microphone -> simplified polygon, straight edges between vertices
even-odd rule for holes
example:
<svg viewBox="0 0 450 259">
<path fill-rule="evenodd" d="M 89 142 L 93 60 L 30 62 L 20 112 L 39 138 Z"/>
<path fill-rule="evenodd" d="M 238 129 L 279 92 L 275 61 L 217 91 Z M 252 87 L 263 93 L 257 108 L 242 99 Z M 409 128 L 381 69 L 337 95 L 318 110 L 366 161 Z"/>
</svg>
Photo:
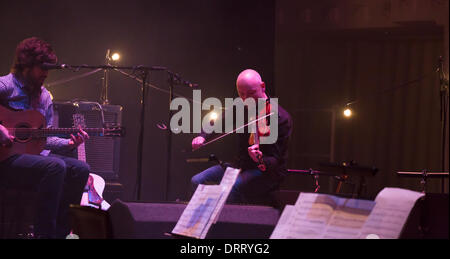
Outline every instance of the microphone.
<svg viewBox="0 0 450 259">
<path fill-rule="evenodd" d="M 167 71 L 171 78 L 168 80 L 177 85 L 182 85 L 191 88 L 198 88 L 198 84 L 189 82 L 189 81 L 182 79 L 180 75 L 171 71 Z"/>
<path fill-rule="evenodd" d="M 181 81 L 181 85 L 182 84 L 190 88 L 198 88 L 198 84 L 189 82 L 190 81 L 183 80 L 185 81 Z"/>
<path fill-rule="evenodd" d="M 65 64 L 55 64 L 47 63 L 43 63 L 41 66 L 42 69 L 46 70 L 59 69 L 63 69 L 70 68 L 70 66 Z"/>
</svg>

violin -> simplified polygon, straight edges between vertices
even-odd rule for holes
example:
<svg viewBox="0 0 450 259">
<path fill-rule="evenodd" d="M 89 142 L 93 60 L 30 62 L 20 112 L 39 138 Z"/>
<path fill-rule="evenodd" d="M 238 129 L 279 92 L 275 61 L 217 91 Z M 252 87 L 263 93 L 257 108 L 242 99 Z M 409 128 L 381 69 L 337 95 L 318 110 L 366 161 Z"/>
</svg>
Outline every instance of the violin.
<svg viewBox="0 0 450 259">
<path fill-rule="evenodd" d="M 265 108 L 262 109 L 257 115 L 258 118 L 252 120 L 246 124 L 239 127 L 229 132 L 223 134 L 211 140 L 192 150 L 192 151 L 196 151 L 203 147 L 207 146 L 229 135 L 254 123 L 256 123 L 256 127 L 257 129 L 255 133 L 250 134 L 248 142 L 249 146 L 257 144 L 259 148 L 260 140 L 260 136 L 270 136 L 270 121 L 266 119 L 274 114 L 271 108 L 270 99 L 267 99 Z M 265 170 L 265 166 L 262 159 L 262 155 L 258 159 L 258 164 L 261 170 Z"/>
<path fill-rule="evenodd" d="M 269 136 L 270 134 L 270 124 L 268 120 L 266 115 L 271 113 L 271 106 L 269 97 L 266 101 L 266 103 L 265 108 L 261 109 L 257 115 L 256 122 L 256 128 L 255 133 L 251 133 L 249 137 L 249 146 L 257 145 L 259 150 L 260 141 L 260 137 L 263 136 Z M 261 171 L 265 171 L 268 169 L 267 168 L 262 158 L 262 154 L 260 152 L 257 156 L 258 162 L 258 167 Z M 260 119 L 257 118 L 262 118 Z"/>
</svg>

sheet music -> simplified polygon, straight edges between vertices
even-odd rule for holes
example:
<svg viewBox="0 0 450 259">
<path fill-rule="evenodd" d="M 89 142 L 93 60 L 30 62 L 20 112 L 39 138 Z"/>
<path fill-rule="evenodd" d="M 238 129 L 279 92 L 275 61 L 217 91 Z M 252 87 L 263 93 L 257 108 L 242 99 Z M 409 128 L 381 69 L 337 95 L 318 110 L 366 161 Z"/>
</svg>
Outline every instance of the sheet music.
<svg viewBox="0 0 450 259">
<path fill-rule="evenodd" d="M 270 238 L 272 239 L 291 238 L 326 238 L 324 239 L 337 238 L 341 239 L 350 238 L 358 238 L 362 227 L 375 204 L 371 201 L 339 198 L 334 196 L 316 194 L 314 195 L 303 193 L 303 197 L 297 203 L 303 216 L 293 215 L 298 212 L 294 206 L 290 205 L 286 206 Z"/>
<path fill-rule="evenodd" d="M 384 188 L 377 196 L 375 201 L 341 198 L 331 195 L 311 193 L 301 193 L 294 207 L 290 206 L 286 206 L 280 219 L 270 238 L 292 238 L 296 239 L 307 238 L 311 239 L 318 238 L 323 238 L 328 239 L 335 238 L 342 239 L 367 238 L 371 234 L 376 237 L 381 238 L 397 238 L 399 237 L 409 215 L 417 200 L 425 194 L 408 190 L 396 188 Z"/>
<path fill-rule="evenodd" d="M 235 182 L 241 170 L 239 169 L 234 168 L 230 167 L 227 167 L 220 183 L 221 186 L 231 189 Z"/>
<path fill-rule="evenodd" d="M 397 188 L 384 188 L 377 196 L 375 200 L 376 204 L 372 212 L 362 230 L 360 238 L 365 238 L 371 234 L 375 234 L 380 238 L 384 238 L 391 239 L 399 237 L 409 215 L 417 200 L 425 195 L 423 193 Z"/>
<path fill-rule="evenodd" d="M 322 238 L 329 239 L 333 238 L 340 239 L 352 239 L 359 238 L 362 228 L 366 222 L 375 205 L 375 201 L 365 200 L 351 199 L 337 198 L 336 202 L 337 202 L 335 211 L 329 221 L 324 234 Z"/>
<path fill-rule="evenodd" d="M 175 227 L 171 232 L 175 234 L 197 238 L 204 239 L 213 221 L 212 215 L 218 208 L 219 202 L 224 192 L 222 187 L 218 185 L 203 185 L 199 184 L 189 203 L 183 212 Z"/>
<path fill-rule="evenodd" d="M 227 167 L 220 183 L 220 186 L 222 186 L 224 194 L 219 202 L 220 206 L 218 210 L 215 211 L 212 218 L 213 218 L 213 223 L 215 224 L 216 223 L 225 204 L 230 192 L 235 183 L 238 176 L 241 170 L 239 169 L 234 168 L 230 167 Z"/>
<path fill-rule="evenodd" d="M 294 206 L 292 205 L 286 205 L 281 215 L 275 228 L 270 237 L 270 239 L 280 239 L 284 238 L 284 232 L 286 231 L 286 227 L 288 227 L 288 222 L 291 216 L 294 211 Z"/>
<path fill-rule="evenodd" d="M 109 203 L 104 200 L 103 200 L 101 204 L 101 209 L 105 211 L 107 211 L 111 206 Z"/>
<path fill-rule="evenodd" d="M 363 225 L 374 205 L 374 201 L 369 201 L 341 198 L 332 195 L 320 194 L 302 193 L 299 198 L 296 204 L 296 215 L 292 218 L 291 225 L 288 229 L 286 238 L 323 238 L 327 239 L 336 238 L 342 239 L 349 238 L 357 238 Z"/>
<path fill-rule="evenodd" d="M 322 194 L 308 193 L 301 193 L 298 198 L 293 210 L 290 214 L 289 218 L 286 222 L 284 227 L 276 234 L 280 238 L 292 239 L 309 238 L 320 238 L 326 227 L 328 221 L 333 213 L 334 209 L 331 205 L 332 203 L 328 204 L 321 202 L 316 203 L 317 197 L 327 196 Z"/>
</svg>

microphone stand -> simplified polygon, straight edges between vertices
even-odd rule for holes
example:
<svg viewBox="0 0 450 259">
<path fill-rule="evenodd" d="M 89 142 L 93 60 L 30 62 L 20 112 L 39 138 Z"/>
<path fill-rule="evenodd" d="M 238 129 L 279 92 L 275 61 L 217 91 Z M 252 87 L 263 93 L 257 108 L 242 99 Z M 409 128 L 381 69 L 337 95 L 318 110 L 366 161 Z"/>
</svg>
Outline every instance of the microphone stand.
<svg viewBox="0 0 450 259">
<path fill-rule="evenodd" d="M 139 66 L 132 69 L 135 70 L 139 70 L 141 78 L 141 94 L 140 107 L 139 132 L 137 152 L 137 173 L 136 194 L 137 200 L 141 200 L 142 176 L 142 164 L 143 150 L 145 122 L 145 115 L 147 100 L 148 90 L 147 78 L 148 80 L 149 71 L 154 70 L 166 70 L 166 68 L 160 67 L 148 67 Z M 112 69 L 116 70 L 125 69 L 122 67 L 115 67 Z"/>
<path fill-rule="evenodd" d="M 108 96 L 109 80 L 109 69 L 104 69 L 103 71 L 103 75 L 102 90 L 100 99 L 103 105 L 109 104 Z M 106 55 L 105 58 L 105 65 L 110 65 L 110 49 L 107 49 Z"/>
<path fill-rule="evenodd" d="M 170 123 L 170 119 L 172 118 L 173 113 L 171 109 L 170 108 L 171 103 L 173 99 L 173 88 L 175 83 L 174 81 L 175 79 L 173 74 L 169 72 L 168 72 L 169 94 L 169 102 L 168 125 L 169 129 L 167 132 L 167 150 L 166 171 L 166 189 L 165 193 L 164 198 L 167 202 L 170 189 L 170 174 L 171 170 L 172 150 L 172 131 Z"/>
<path fill-rule="evenodd" d="M 169 103 L 168 121 L 168 125 L 169 129 L 167 133 L 167 149 L 166 172 L 166 189 L 164 197 L 166 201 L 169 199 L 170 187 L 171 174 L 172 148 L 172 130 L 170 124 L 170 119 L 172 118 L 173 112 L 170 108 L 171 103 L 173 99 L 173 90 L 174 86 L 178 85 L 193 88 L 198 86 L 197 84 L 193 84 L 188 81 L 182 79 L 178 74 L 171 71 L 167 70 L 168 75 L 169 93 Z"/>
<path fill-rule="evenodd" d="M 440 95 L 440 102 L 441 128 L 441 132 L 442 136 L 441 137 L 442 141 L 441 146 L 441 170 L 445 172 L 445 156 L 446 140 L 446 134 L 448 130 L 447 127 L 447 118 L 449 91 L 449 82 L 445 75 L 443 62 L 443 58 L 441 55 L 439 58 L 439 65 L 436 71 L 439 73 Z M 442 177 L 441 182 L 441 192 L 444 193 L 445 191 L 445 177 Z"/>
<path fill-rule="evenodd" d="M 137 154 L 138 154 L 137 161 L 137 200 L 141 200 L 142 177 L 142 162 L 143 150 L 145 117 L 146 103 L 148 88 L 146 82 L 149 72 L 148 70 L 142 70 L 141 73 L 142 84 L 141 87 L 141 98 L 140 105 L 141 103 L 140 112 L 140 119 L 139 121 L 140 125 Z"/>
</svg>

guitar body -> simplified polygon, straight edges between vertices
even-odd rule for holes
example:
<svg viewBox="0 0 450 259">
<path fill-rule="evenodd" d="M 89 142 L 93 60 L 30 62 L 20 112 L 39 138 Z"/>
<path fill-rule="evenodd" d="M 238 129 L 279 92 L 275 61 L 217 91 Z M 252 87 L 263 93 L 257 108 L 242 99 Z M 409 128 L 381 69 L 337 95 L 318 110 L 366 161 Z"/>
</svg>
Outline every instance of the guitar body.
<svg viewBox="0 0 450 259">
<path fill-rule="evenodd" d="M 31 128 L 40 129 L 46 127 L 46 122 L 44 116 L 39 112 L 34 110 L 18 111 L 14 111 L 6 108 L 0 105 L 0 124 L 7 128 Z M 12 146 L 0 146 L 0 161 L 2 161 L 13 155 L 20 154 L 33 154 L 37 155 L 41 153 L 45 146 L 46 142 L 46 138 L 38 138 L 24 137 L 16 136 L 14 131 L 8 133 L 16 138 Z"/>
</svg>

